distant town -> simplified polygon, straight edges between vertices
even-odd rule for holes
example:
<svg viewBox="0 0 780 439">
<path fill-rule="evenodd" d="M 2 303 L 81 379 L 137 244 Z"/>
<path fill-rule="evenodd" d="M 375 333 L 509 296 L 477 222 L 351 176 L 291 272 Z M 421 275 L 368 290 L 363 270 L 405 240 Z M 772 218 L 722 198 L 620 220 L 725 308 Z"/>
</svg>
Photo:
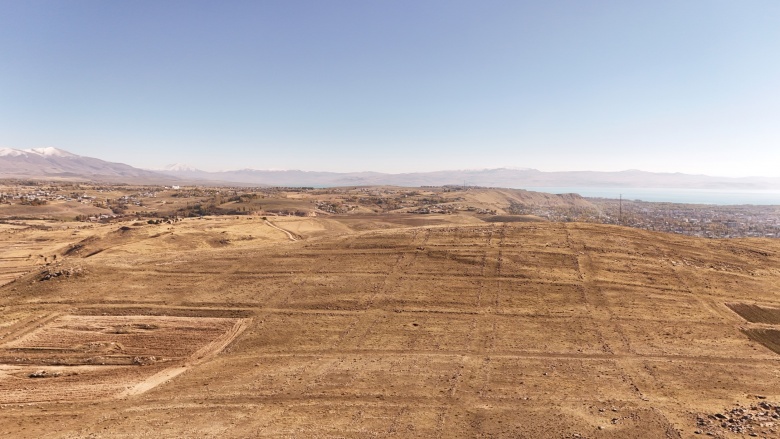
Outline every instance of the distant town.
<svg viewBox="0 0 780 439">
<path fill-rule="evenodd" d="M 780 237 L 780 205 L 717 205 L 685 204 L 581 197 L 573 194 L 555 195 L 529 191 L 478 187 L 444 186 L 412 188 L 390 187 L 345 187 L 324 189 L 307 187 L 199 187 L 121 185 L 7 180 L 0 183 L 0 220 L 29 219 L 48 219 L 85 222 L 110 222 L 130 219 L 150 220 L 211 215 L 323 216 L 367 214 L 442 215 L 469 215 L 487 222 L 543 221 L 596 223 L 620 225 L 648 230 L 709 238 Z"/>
<path fill-rule="evenodd" d="M 707 238 L 780 237 L 780 205 L 714 205 L 649 202 L 637 200 L 619 200 L 599 198 L 587 198 L 591 203 L 599 207 L 599 211 L 564 208 L 557 209 L 526 207 L 518 207 L 514 213 L 537 215 L 553 221 L 570 221 L 622 225 L 646 230 L 666 232 Z"/>
</svg>

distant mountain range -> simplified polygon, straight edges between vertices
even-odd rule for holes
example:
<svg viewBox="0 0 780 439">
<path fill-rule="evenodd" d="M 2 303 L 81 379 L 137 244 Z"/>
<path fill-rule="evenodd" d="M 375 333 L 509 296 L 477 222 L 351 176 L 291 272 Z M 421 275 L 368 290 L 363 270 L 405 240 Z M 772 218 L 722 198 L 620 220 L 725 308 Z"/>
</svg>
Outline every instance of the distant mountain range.
<svg viewBox="0 0 780 439">
<path fill-rule="evenodd" d="M 246 183 L 279 186 L 312 186 L 316 187 L 388 185 L 417 187 L 424 186 L 460 185 L 513 188 L 576 187 L 674 188 L 740 190 L 761 190 L 780 189 L 780 178 L 751 177 L 747 178 L 732 178 L 674 173 L 656 173 L 633 170 L 617 172 L 575 171 L 565 172 L 545 172 L 533 169 L 506 169 L 460 170 L 391 174 L 374 172 L 336 173 L 293 170 L 277 171 L 244 169 L 233 171 L 209 172 L 186 168 L 177 168 L 158 171 L 184 179 L 217 180 L 225 182 Z"/>
<path fill-rule="evenodd" d="M 82 180 L 106 182 L 164 184 L 179 180 L 168 175 L 136 168 L 125 164 L 108 162 L 95 158 L 81 156 L 56 148 L 48 147 L 21 150 L 8 148 L 0 148 L 0 178 L 22 178 L 64 180 Z"/>
<path fill-rule="evenodd" d="M 345 173 L 287 170 L 282 171 L 245 169 L 232 171 L 206 172 L 181 164 L 168 165 L 164 170 L 149 171 L 118 163 L 111 163 L 95 158 L 81 156 L 59 149 L 50 147 L 21 150 L 0 147 L 0 178 L 28 178 L 159 184 L 224 184 L 270 186 L 302 186 L 319 187 L 389 185 L 414 187 L 425 186 L 460 185 L 513 188 L 578 187 L 671 188 L 736 190 L 780 190 L 780 178 L 757 177 L 733 178 L 675 173 L 656 173 L 633 170 L 614 172 L 577 171 L 563 172 L 545 172 L 533 169 L 507 169 L 459 170 L 394 174 L 374 172 L 361 172 Z"/>
</svg>

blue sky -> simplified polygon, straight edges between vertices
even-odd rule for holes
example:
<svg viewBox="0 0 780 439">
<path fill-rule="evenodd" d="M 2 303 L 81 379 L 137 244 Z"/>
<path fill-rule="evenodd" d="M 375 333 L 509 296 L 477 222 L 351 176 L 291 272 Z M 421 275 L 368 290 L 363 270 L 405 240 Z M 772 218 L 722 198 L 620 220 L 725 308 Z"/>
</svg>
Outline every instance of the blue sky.
<svg viewBox="0 0 780 439">
<path fill-rule="evenodd" d="M 243 168 L 402 172 L 466 168 L 529 167 L 545 170 L 613 170 L 635 169 L 731 176 L 780 175 L 780 1 L 691 0 L 687 1 L 462 1 L 458 0 L 314 1 L 70 1 L 0 0 L 0 147 L 24 148 L 54 146 L 80 154 L 152 169 L 179 161 L 207 170 Z"/>
</svg>

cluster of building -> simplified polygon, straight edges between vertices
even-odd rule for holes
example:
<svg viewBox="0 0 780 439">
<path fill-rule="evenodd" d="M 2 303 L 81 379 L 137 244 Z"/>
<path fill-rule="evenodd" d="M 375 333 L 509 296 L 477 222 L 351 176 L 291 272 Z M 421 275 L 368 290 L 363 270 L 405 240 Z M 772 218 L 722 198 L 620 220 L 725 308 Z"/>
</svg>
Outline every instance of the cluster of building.
<svg viewBox="0 0 780 439">
<path fill-rule="evenodd" d="M 319 211 L 325 212 L 331 214 L 345 214 L 350 212 L 358 208 L 359 206 L 335 201 L 330 201 L 314 200 L 315 208 Z"/>
<path fill-rule="evenodd" d="M 73 193 L 62 193 L 54 189 L 32 189 L 18 188 L 8 191 L 0 192 L 0 203 L 5 204 L 44 204 L 54 201 L 76 201 L 85 204 L 92 204 L 96 197 L 85 194 Z"/>
<path fill-rule="evenodd" d="M 737 206 L 686 204 L 600 199 L 588 199 L 595 208 L 549 207 L 537 207 L 525 206 L 514 213 L 529 214 L 538 216 L 554 221 L 573 221 L 620 225 L 655 231 L 667 232 L 707 238 L 730 238 L 757 237 L 780 238 L 780 206 L 754 205 L 741 205 Z"/>
<path fill-rule="evenodd" d="M 602 207 L 606 217 L 603 222 L 618 224 L 650 230 L 662 231 L 709 238 L 756 237 L 780 237 L 780 206 L 754 205 L 741 205 L 737 206 L 660 203 L 633 201 L 620 203 L 613 200 L 594 203 Z"/>
<path fill-rule="evenodd" d="M 419 214 L 452 214 L 457 210 L 451 205 L 432 204 L 432 205 L 422 206 L 412 210 L 409 210 L 408 213 Z"/>
<path fill-rule="evenodd" d="M 305 216 L 319 213 L 336 214 L 347 214 L 367 208 L 376 212 L 403 212 L 415 214 L 453 214 L 463 212 L 487 216 L 496 215 L 497 211 L 484 206 L 476 207 L 457 194 L 444 194 L 461 188 L 436 188 L 352 187 L 319 189 L 311 188 L 238 188 L 121 186 L 82 186 L 75 184 L 12 184 L 0 187 L 0 204 L 40 205 L 55 202 L 75 202 L 111 210 L 99 215 L 79 215 L 80 219 L 87 221 L 109 221 L 135 211 L 154 216 L 168 215 L 245 214 L 261 210 L 259 203 L 265 198 L 298 200 L 299 204 L 284 204 L 261 211 L 272 214 Z M 516 215 L 532 215 L 558 222 L 586 222 L 622 225 L 637 228 L 711 238 L 756 237 L 780 238 L 780 206 L 754 205 L 731 206 L 665 203 L 595 198 L 588 198 L 586 203 L 552 205 L 539 205 L 531 201 L 527 204 L 511 201 L 506 213 Z M 148 200 L 157 197 L 161 197 L 151 205 Z"/>
</svg>

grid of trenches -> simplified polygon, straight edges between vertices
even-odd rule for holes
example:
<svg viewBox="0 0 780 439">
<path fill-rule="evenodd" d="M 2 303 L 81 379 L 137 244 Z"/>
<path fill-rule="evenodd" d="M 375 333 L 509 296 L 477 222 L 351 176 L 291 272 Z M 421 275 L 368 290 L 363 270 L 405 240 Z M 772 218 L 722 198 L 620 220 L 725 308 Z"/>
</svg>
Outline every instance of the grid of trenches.
<svg viewBox="0 0 780 439">
<path fill-rule="evenodd" d="M 50 314 L 38 315 L 23 322 L 3 337 L 5 341 L 0 347 L 0 404 L 109 399 L 142 393 L 172 378 L 221 351 L 244 330 L 248 321 L 248 314 L 239 310 L 203 309 L 90 308 L 67 314 Z"/>
<path fill-rule="evenodd" d="M 760 343 L 777 354 L 780 354 L 780 308 L 759 305 L 755 304 L 737 303 L 727 303 L 726 306 L 753 325 L 741 328 L 741 331 L 752 340 Z"/>
</svg>

